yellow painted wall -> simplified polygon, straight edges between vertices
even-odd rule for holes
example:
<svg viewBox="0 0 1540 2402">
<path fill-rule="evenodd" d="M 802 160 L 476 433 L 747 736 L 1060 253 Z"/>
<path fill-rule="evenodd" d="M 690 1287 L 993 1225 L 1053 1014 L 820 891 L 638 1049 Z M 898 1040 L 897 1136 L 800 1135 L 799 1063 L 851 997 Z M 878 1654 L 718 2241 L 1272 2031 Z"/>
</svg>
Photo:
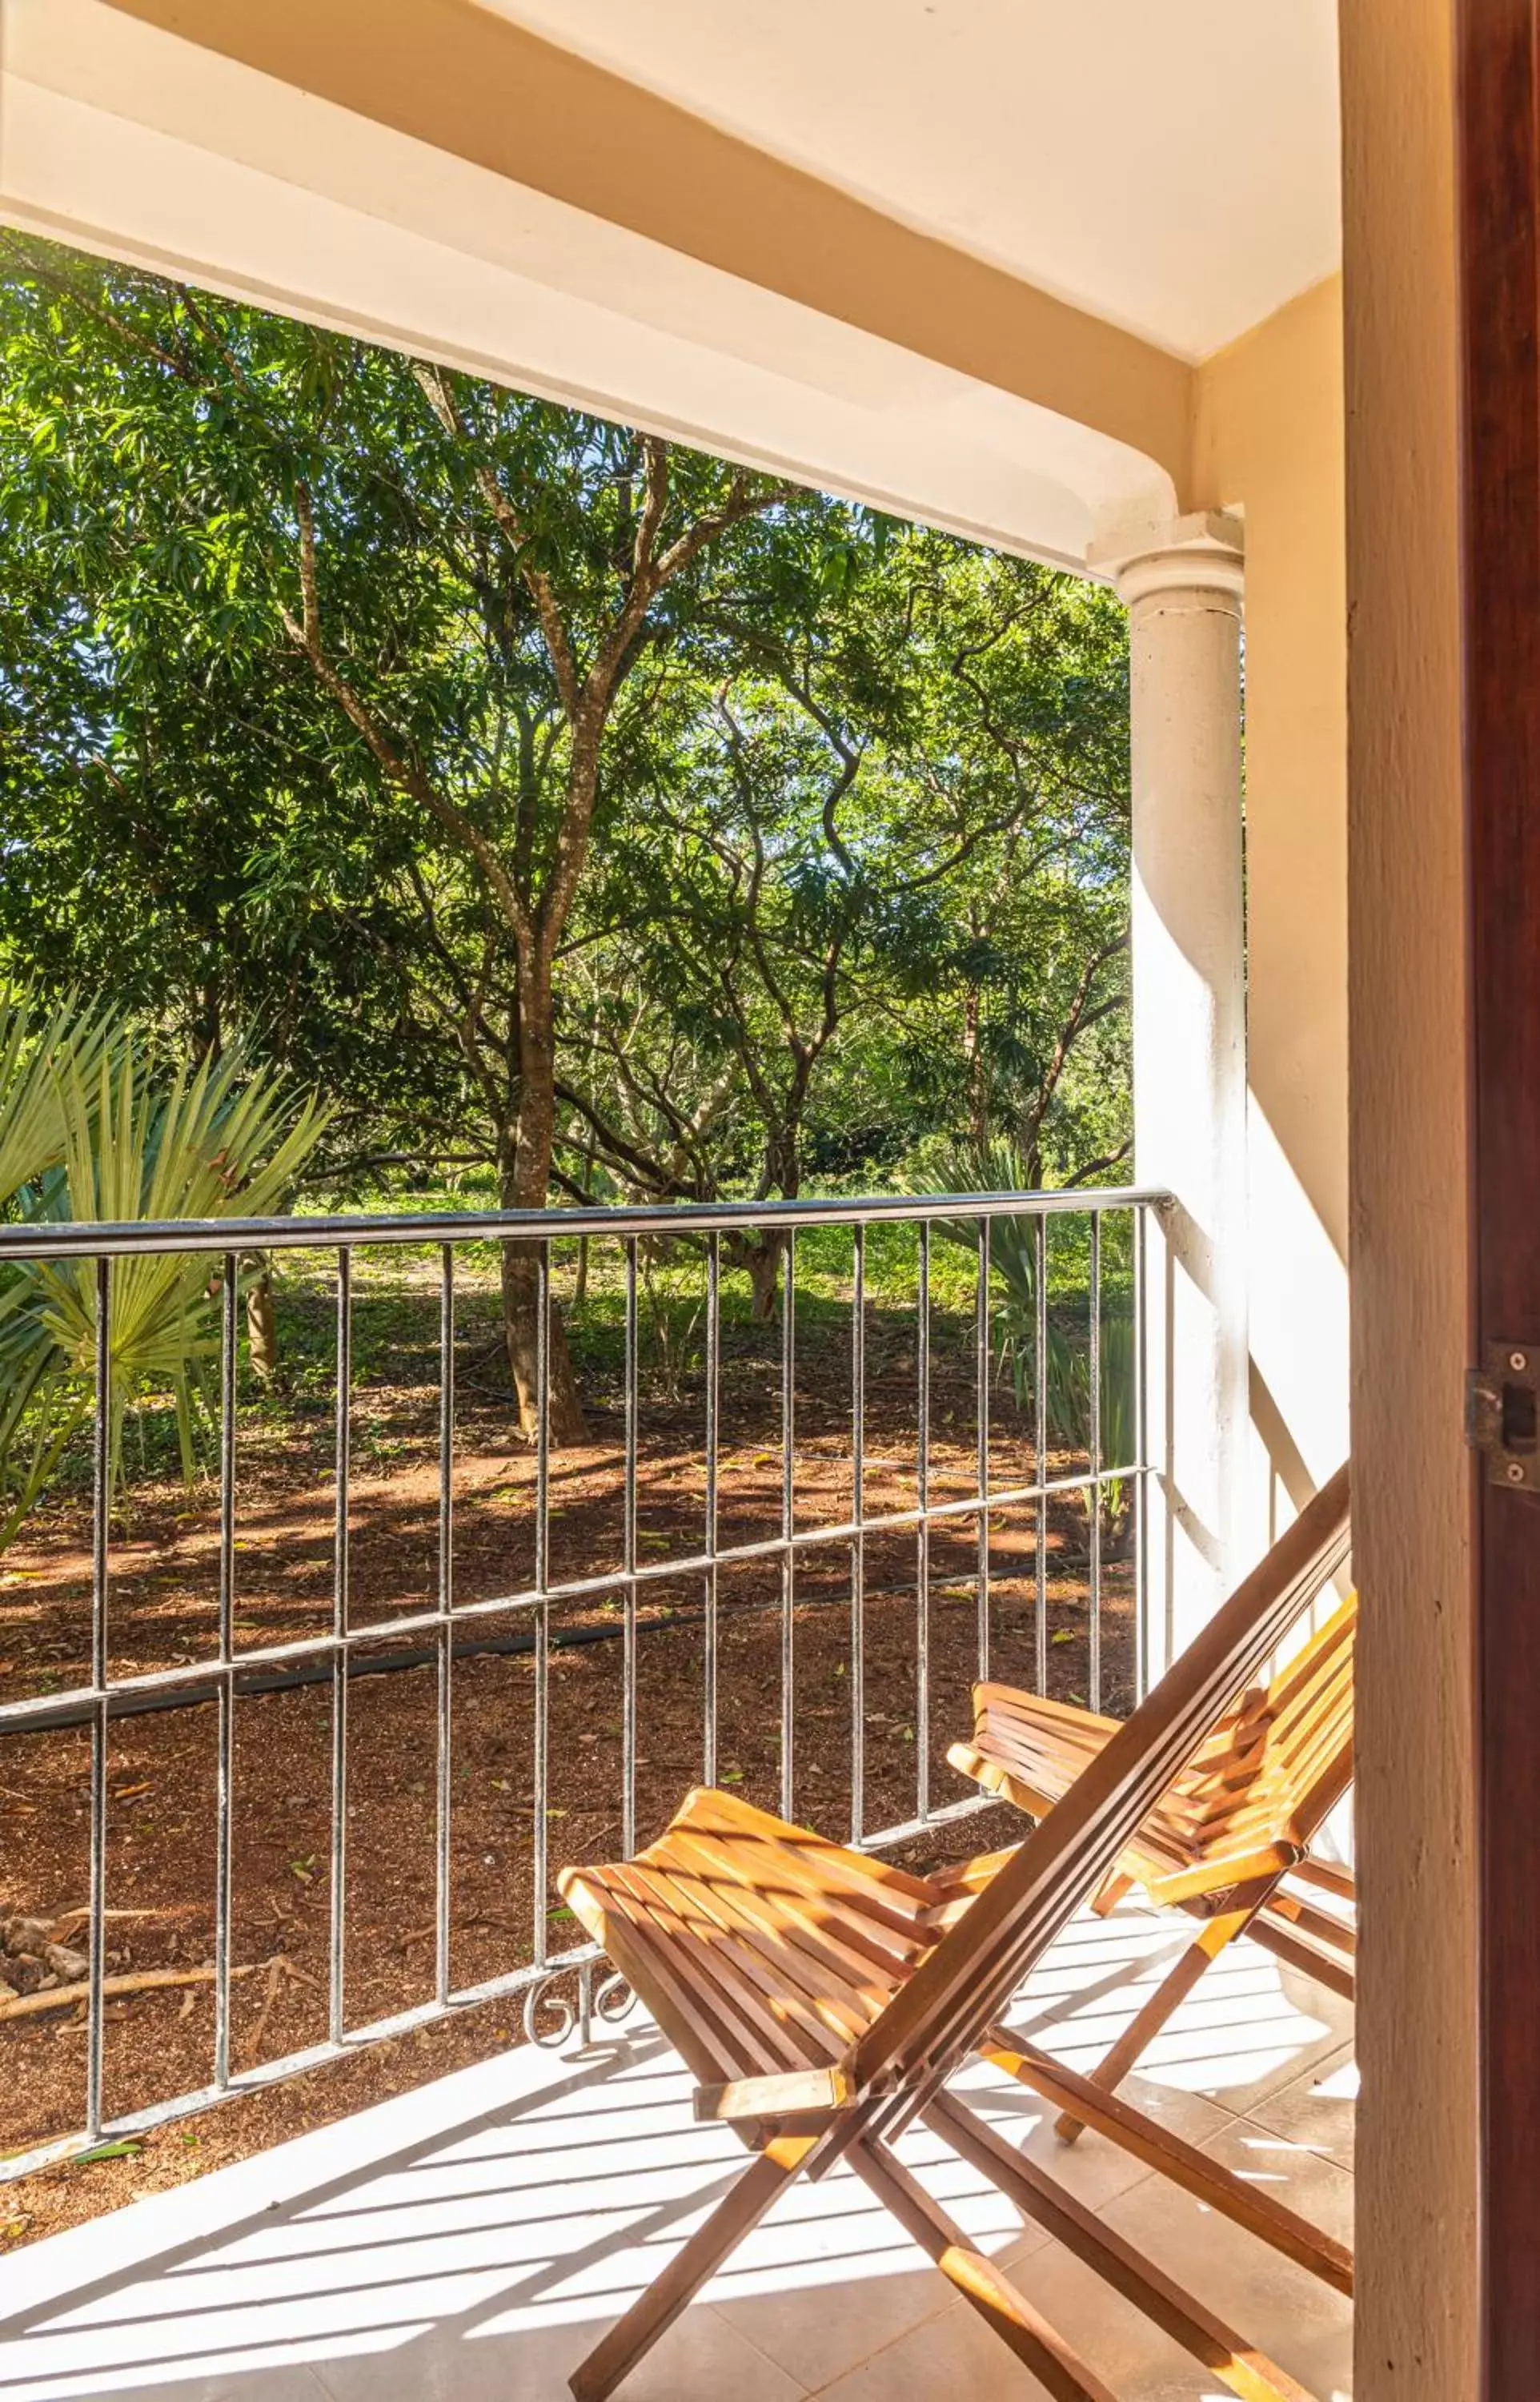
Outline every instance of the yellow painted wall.
<svg viewBox="0 0 1540 2402">
<path fill-rule="evenodd" d="M 1347 1281 L 1346 614 L 1341 278 L 1333 278 L 1299 297 L 1200 368 L 1195 381 L 1194 496 L 1198 505 L 1242 509 L 1246 528 L 1246 823 L 1252 1398 L 1256 1435 L 1252 1534 L 1259 1540 L 1330 1473 L 1347 1451 Z"/>
</svg>

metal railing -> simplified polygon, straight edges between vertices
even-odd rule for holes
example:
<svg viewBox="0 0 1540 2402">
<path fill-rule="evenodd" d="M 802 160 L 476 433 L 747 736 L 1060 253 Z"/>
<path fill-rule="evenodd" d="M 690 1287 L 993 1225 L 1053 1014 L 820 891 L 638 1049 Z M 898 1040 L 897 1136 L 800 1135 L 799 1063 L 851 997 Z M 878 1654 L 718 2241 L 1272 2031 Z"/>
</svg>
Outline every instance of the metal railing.
<svg viewBox="0 0 1540 2402">
<path fill-rule="evenodd" d="M 0 1263 L 87 1257 L 96 1263 L 89 1681 L 0 1705 L 0 1737 L 89 1727 L 90 1746 L 85 2117 L 79 2131 L 0 2160 L 0 2181 L 199 2110 L 474 2005 L 521 1993 L 528 2036 L 556 1978 L 576 1978 L 577 2002 L 560 2001 L 554 2039 L 626 2006 L 622 1980 L 594 1975 L 601 1955 L 587 1942 L 553 1953 L 549 1934 L 550 1672 L 553 1605 L 620 1596 L 622 1844 L 634 1851 L 637 1829 L 639 1602 L 666 1582 L 699 1579 L 703 1632 L 701 1781 L 718 1774 L 719 1594 L 724 1570 L 779 1564 L 779 1807 L 791 1816 L 797 1745 L 796 1621 L 799 1568 L 820 1552 L 847 1559 L 851 1843 L 880 1850 L 988 1804 L 986 1796 L 937 1806 L 929 1793 L 932 1531 L 976 1522 L 976 1667 L 991 1667 L 991 1519 L 1003 1511 L 1033 1512 L 1036 1525 L 1034 1657 L 1038 1690 L 1048 1685 L 1048 1511 L 1060 1496 L 1086 1497 L 1089 1703 L 1102 1704 L 1103 1495 L 1114 1484 L 1131 1490 L 1137 1684 L 1142 1688 L 1147 1457 L 1146 1231 L 1167 1194 L 1130 1189 L 666 1207 L 0 1227 Z M 114 1263 L 147 1253 L 211 1253 L 220 1262 L 217 1652 L 157 1669 L 113 1673 L 108 1643 L 111 1561 Z M 211 2081 L 129 2114 L 110 2114 L 103 2091 L 110 1729 L 123 1717 L 211 1701 L 217 1709 Z M 254 1645 L 236 1643 L 240 1260 L 250 1253 L 335 1251 L 335 1492 L 330 1627 L 323 1633 Z M 241 1694 L 317 1678 L 331 1685 L 330 1872 L 325 2039 L 238 2071 L 230 2058 L 232 1862 L 235 1843 L 235 1719 Z M 350 1575 L 354 1254 L 384 1246 L 434 1246 L 439 1253 L 436 1592 L 433 1606 L 353 1623 Z M 350 1682 L 375 1670 L 383 1641 L 415 1644 L 435 1673 L 433 1996 L 415 2007 L 355 2026 L 346 2019 Z M 525 1614 L 533 1669 L 532 1955 L 524 1966 L 473 1986 L 451 1982 L 450 1903 L 454 1666 L 479 1621 Z M 538 1330 L 532 1579 L 513 1591 L 461 1602 L 454 1594 L 456 1253 L 463 1245 L 519 1240 L 536 1255 Z M 550 1576 L 550 1416 L 552 1246 L 579 1236 L 617 1243 L 624 1262 L 624 1498 L 618 1556 L 574 1579 Z M 658 1238 L 696 1244 L 705 1260 L 705 1539 L 700 1550 L 657 1561 L 639 1556 L 639 1246 Z M 719 1541 L 722 1239 L 735 1234 L 772 1235 L 781 1246 L 779 1525 L 772 1536 L 726 1545 Z M 797 1235 L 811 1228 L 851 1230 L 850 1514 L 831 1524 L 796 1523 Z M 908 1533 L 914 1537 L 914 1797 L 912 1815 L 873 1830 L 865 1824 L 867 1555 L 873 1538 Z M 916 1227 L 914 1506 L 873 1512 L 867 1506 L 867 1231 L 897 1222 Z M 940 1222 L 975 1227 L 976 1475 L 972 1492 L 937 1498 L 931 1477 L 932 1235 Z M 1004 1219 L 1031 1224 L 1035 1275 L 1031 1480 L 1001 1487 L 991 1483 L 991 1228 Z M 1050 1476 L 1048 1220 L 1059 1216 L 1088 1222 L 1086 1441 L 1084 1465 Z M 1128 1222 L 1134 1348 L 1134 1457 L 1103 1459 L 1101 1396 L 1104 1226 L 1114 1216 Z"/>
</svg>

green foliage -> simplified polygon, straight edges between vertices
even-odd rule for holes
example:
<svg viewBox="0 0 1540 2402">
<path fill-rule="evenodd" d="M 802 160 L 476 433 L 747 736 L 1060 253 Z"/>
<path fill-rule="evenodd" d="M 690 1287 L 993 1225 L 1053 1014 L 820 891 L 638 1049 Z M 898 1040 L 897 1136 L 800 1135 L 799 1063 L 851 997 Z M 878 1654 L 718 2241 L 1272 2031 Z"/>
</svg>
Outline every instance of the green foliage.
<svg viewBox="0 0 1540 2402">
<path fill-rule="evenodd" d="M 989 1219 L 990 1313 L 1001 1370 L 1010 1369 L 1018 1409 L 1030 1411 L 1037 1387 L 1038 1222 L 1026 1216 Z M 904 1188 L 917 1194 L 1002 1194 L 1028 1189 L 1024 1166 L 1016 1145 L 1003 1137 L 985 1143 L 943 1137 L 928 1143 L 904 1178 Z M 1055 1441 L 1069 1441 L 1074 1417 L 1070 1345 L 1048 1309 L 1045 1293 L 1045 1375 L 1050 1430 Z M 936 1233 L 978 1258 L 980 1222 L 975 1218 L 936 1221 Z"/>
<path fill-rule="evenodd" d="M 1001 1371 L 1010 1370 L 1017 1409 L 1030 1414 L 1036 1394 L 1038 1325 L 1038 1222 L 1025 1216 L 990 1218 L 990 1314 Z M 1049 1438 L 1063 1449 L 1089 1456 L 1093 1427 L 1090 1331 L 1083 1318 L 1071 1334 L 1048 1293 L 1044 1294 L 1044 1400 Z M 1099 1327 L 1099 1455 L 1104 1468 L 1131 1466 L 1135 1458 L 1135 1363 L 1132 1311 L 1118 1298 L 1109 1305 L 1104 1289 Z M 1028 1182 L 1023 1158 L 1013 1143 L 1001 1138 L 984 1144 L 942 1138 L 928 1143 L 905 1178 L 905 1188 L 914 1192 L 999 1194 L 1024 1190 Z M 936 1230 L 944 1240 L 978 1257 L 978 1219 L 937 1220 Z M 1117 1519 L 1127 1506 L 1126 1480 L 1116 1479 L 1105 1488 L 1107 1510 Z M 1049 1221 L 1042 1240 L 1047 1277 Z"/>
<path fill-rule="evenodd" d="M 653 723 L 648 807 L 619 821 L 589 904 L 592 946 L 575 969 L 566 1032 L 578 1105 L 569 1139 L 649 1194 L 797 1194 L 804 1179 L 890 1168 L 928 1128 L 963 1124 L 1011 1131 L 1032 1181 L 1122 1151 L 1126 780 L 1122 629 L 1103 596 L 1019 560 L 991 557 L 928 531 L 860 523 L 844 547 L 841 592 L 832 602 L 774 524 L 753 561 L 760 584 L 694 634 L 706 688 L 682 680 Z M 629 910 L 624 940 L 603 936 Z"/>
<path fill-rule="evenodd" d="M 938 1132 L 1012 1144 L 1024 1185 L 1106 1173 L 1128 1149 L 1126 624 L 1105 590 L 472 378 L 16 233 L 0 235 L 0 965 L 50 995 L 110 988 L 164 1071 L 236 1048 L 335 1101 L 303 1173 L 346 1197 L 378 1182 L 489 1168 L 502 1203 L 535 1207 L 557 1193 L 655 1200 L 794 1195 L 813 1182 L 885 1180 Z M 502 1266 L 503 1340 L 528 1426 L 537 1380 L 533 1261 L 511 1247 Z M 763 1323 L 774 1311 L 780 1250 L 749 1235 L 723 1246 Z M 561 1320 L 551 1331 L 552 1440 L 582 1431 Z"/>
<path fill-rule="evenodd" d="M 122 1052 L 123 1036 L 120 1023 L 107 1012 L 82 1012 L 72 997 L 48 1012 L 0 989 L 0 1213 L 4 1213 L 21 1193 L 62 1163 L 70 1131 L 58 1072 L 62 1062 L 89 1081 Z"/>
<path fill-rule="evenodd" d="M 1127 658 L 1122 614 L 1105 591 L 818 494 L 773 486 L 682 449 L 245 307 L 16 236 L 0 238 L 0 523 L 8 607 L 0 611 L 0 955 L 53 989 L 107 980 L 174 1051 L 238 1037 L 338 1101 L 316 1169 L 340 1179 L 513 1162 L 530 1075 L 531 975 L 549 962 L 553 1170 L 558 1187 L 663 1197 L 799 1191 L 806 1179 L 883 1174 L 938 1127 L 1011 1137 L 1032 1183 L 1120 1158 L 1126 1140 Z M 603 665 L 609 697 L 583 731 L 571 688 Z M 649 558 L 676 564 L 637 587 L 638 545 L 655 503 Z M 599 761 L 592 795 L 572 815 L 583 747 Z"/>
<path fill-rule="evenodd" d="M 249 1072 L 237 1053 L 164 1079 L 156 1075 L 118 1019 L 58 1012 L 33 1045 L 0 1034 L 0 1159 L 7 1163 L 7 1182 L 0 1196 L 11 1216 L 32 1225 L 161 1218 L 214 1219 L 274 1213 L 324 1129 L 324 1112 L 311 1102 L 298 1108 L 283 1080 L 270 1069 Z M 73 1259 L 9 1262 L 0 1268 L 0 1548 L 12 1539 L 93 1408 L 98 1342 L 95 1262 Z M 219 1265 L 206 1255 L 164 1253 L 116 1261 L 111 1273 L 109 1452 L 116 1483 L 126 1410 L 147 1392 L 172 1394 L 186 1473 L 192 1474 L 195 1411 L 218 1345 Z"/>
</svg>

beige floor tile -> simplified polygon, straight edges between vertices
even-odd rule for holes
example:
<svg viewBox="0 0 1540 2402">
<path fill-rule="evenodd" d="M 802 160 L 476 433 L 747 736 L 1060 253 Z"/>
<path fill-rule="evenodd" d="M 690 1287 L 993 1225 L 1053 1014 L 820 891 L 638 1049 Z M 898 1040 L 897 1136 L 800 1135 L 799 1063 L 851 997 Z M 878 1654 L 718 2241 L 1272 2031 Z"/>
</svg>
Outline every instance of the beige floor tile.
<svg viewBox="0 0 1540 2402">
<path fill-rule="evenodd" d="M 130 2388 L 135 2402 L 253 2402 L 259 2394 L 260 2402 L 326 2402 L 326 2388 L 311 2371 L 296 2365 L 279 2369 L 264 2368 L 254 2381 L 251 2375 L 235 2370 L 208 2377 L 195 2376 L 173 2382 L 140 2384 Z M 90 2388 L 78 2385 L 72 2390 L 78 2395 L 86 2395 Z"/>
<path fill-rule="evenodd" d="M 1352 2174 L 1320 2152 L 1253 2119 L 1236 2120 L 1202 2148 L 1249 2184 L 1281 2202 L 1334 2239 L 1350 2246 L 1353 2241 L 1354 2182 Z"/>
<path fill-rule="evenodd" d="M 1351 2047 L 1347 2047 L 1256 2105 L 1252 2115 L 1259 2125 L 1323 2154 L 1346 2171 L 1353 2169 L 1358 2076 Z"/>
<path fill-rule="evenodd" d="M 1050 2402 L 1045 2387 L 1012 2357 L 1003 2343 L 966 2304 L 954 2300 L 906 2336 L 826 2386 L 816 2389 L 824 2402 L 953 2402 L 954 2396 L 988 2396 L 988 2402 Z"/>
<path fill-rule="evenodd" d="M 1130 2153 L 1089 2132 L 1068 2146 L 1055 2133 L 1056 2110 L 1038 2096 L 983 2062 L 973 2062 L 952 2081 L 955 2091 L 1039 2165 L 1047 2169 L 1079 2199 L 1097 2207 L 1149 2173 Z M 1121 2087 L 1121 2095 L 1170 2133 L 1191 2144 L 1203 2144 L 1229 2126 L 1232 2115 L 1208 2097 L 1134 2075 Z"/>
<path fill-rule="evenodd" d="M 626 2402 L 681 2402 L 681 2396 L 720 2397 L 720 2402 L 801 2402 L 808 2388 L 765 2356 L 708 2303 L 685 2312 L 625 2384 Z M 571 2402 L 564 2388 L 559 2402 Z"/>
<path fill-rule="evenodd" d="M 1243 1939 L 1219 1956 L 1143 2054 L 1139 2072 L 1149 2084 L 1204 2097 L 1231 2113 L 1244 2113 L 1340 2050 L 1353 2035 L 1353 2006 Z M 1109 1945 L 1101 1953 L 1105 1972 L 1096 1984 L 1068 1994 L 1061 2006 L 1039 2015 L 1033 2032 L 1041 2047 L 1085 2074 L 1095 2067 L 1160 1981 L 1170 1964 L 1170 1952 L 1142 1952 L 1150 1917 L 1141 1905 L 1127 1934 L 1124 1974 L 1118 1976 L 1116 1953 Z M 1011 2023 L 1029 2026 L 1031 2010 L 1016 2008 Z M 1107 1925 L 1121 1929 L 1130 1905 L 1125 1905 Z M 1172 1931 L 1170 1913 L 1161 1924 L 1168 1937 Z"/>
<path fill-rule="evenodd" d="M 708 2291 L 725 2319 L 777 2363 L 810 2385 L 826 2383 L 949 2304 L 951 2288 L 850 2169 L 842 2165 L 824 2180 L 795 2186 Z M 992 2255 L 1038 2239 L 1011 2203 L 925 2128 L 916 2127 L 901 2139 L 899 2154 L 975 2245 Z"/>
<path fill-rule="evenodd" d="M 1003 2264 L 1024 2298 L 1081 2355 L 1124 2402 L 1233 2402 L 1217 2374 L 1196 2360 L 1060 2244 L 1050 2242 L 1019 2261 L 1008 2255 Z M 1011 2358 L 1001 2340 L 960 2300 L 821 2392 L 821 2402 L 937 2402 L 954 2395 L 987 2395 L 996 2402 L 1041 2402 L 1042 2385 Z M 1351 2331 L 1311 2324 L 1272 2347 L 1274 2356 L 1325 2402 L 1347 2402 Z M 1263 2342 L 1254 2327 L 1243 2324 L 1236 2332 Z"/>
<path fill-rule="evenodd" d="M 883 2271 L 862 2277 L 856 2264 L 848 2264 L 844 2277 L 832 2282 L 749 2295 L 716 2305 L 722 2318 L 778 2366 L 813 2391 L 821 2389 L 950 2306 L 954 2292 L 941 2274 L 916 2253 L 914 2267 L 896 2273 Z"/>
<path fill-rule="evenodd" d="M 1019 2263 L 1008 2257 L 1004 2265 L 1025 2298 L 1073 2344 L 1123 2402 L 1233 2402 L 1233 2396 L 1213 2370 L 1205 2367 L 1127 2299 L 1059 2243 L 1052 2243 Z"/>
<path fill-rule="evenodd" d="M 571 2402 L 569 2376 L 607 2330 L 607 2319 L 523 2327 L 514 2332 L 472 2336 L 438 2329 L 399 2349 L 347 2363 L 327 2362 L 319 2370 L 321 2391 L 334 2402 Z M 624 2384 L 626 2402 L 801 2402 L 806 2388 L 770 2361 L 706 2303 L 695 2305 L 669 2328 Z M 265 2380 L 250 2402 L 270 2402 Z"/>
<path fill-rule="evenodd" d="M 1246 2232 L 1162 2180 L 1151 2179 L 1110 2204 L 1107 2221 L 1217 2312 L 1239 2334 L 1266 2352 L 1323 2402 L 1351 2394 L 1352 2306 L 1349 2300 Z M 1216 2141 L 1212 2148 L 1229 2166 L 1267 2177 L 1268 2188 L 1333 2236 L 1342 2237 L 1351 2229 L 1352 2179 L 1333 2164 L 1301 2147 L 1274 2148 L 1278 2140 L 1258 2130 L 1235 2129 Z"/>
</svg>

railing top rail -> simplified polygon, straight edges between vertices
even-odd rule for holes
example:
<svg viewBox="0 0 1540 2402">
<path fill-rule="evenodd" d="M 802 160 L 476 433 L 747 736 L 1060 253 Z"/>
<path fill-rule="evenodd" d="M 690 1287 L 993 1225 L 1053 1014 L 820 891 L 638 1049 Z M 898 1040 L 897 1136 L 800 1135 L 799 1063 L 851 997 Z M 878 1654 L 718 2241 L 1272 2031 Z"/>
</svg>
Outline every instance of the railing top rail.
<svg viewBox="0 0 1540 2402">
<path fill-rule="evenodd" d="M 211 1252 L 418 1244 L 517 1238 L 673 1236 L 930 1220 L 1068 1214 L 1169 1205 L 1172 1195 L 1160 1188 L 1129 1187 L 818 1198 L 778 1201 L 624 1206 L 576 1206 L 540 1209 L 412 1212 L 271 1218 L 8 1224 L 0 1227 L 0 1260 L 130 1256 L 156 1252 Z"/>
</svg>

